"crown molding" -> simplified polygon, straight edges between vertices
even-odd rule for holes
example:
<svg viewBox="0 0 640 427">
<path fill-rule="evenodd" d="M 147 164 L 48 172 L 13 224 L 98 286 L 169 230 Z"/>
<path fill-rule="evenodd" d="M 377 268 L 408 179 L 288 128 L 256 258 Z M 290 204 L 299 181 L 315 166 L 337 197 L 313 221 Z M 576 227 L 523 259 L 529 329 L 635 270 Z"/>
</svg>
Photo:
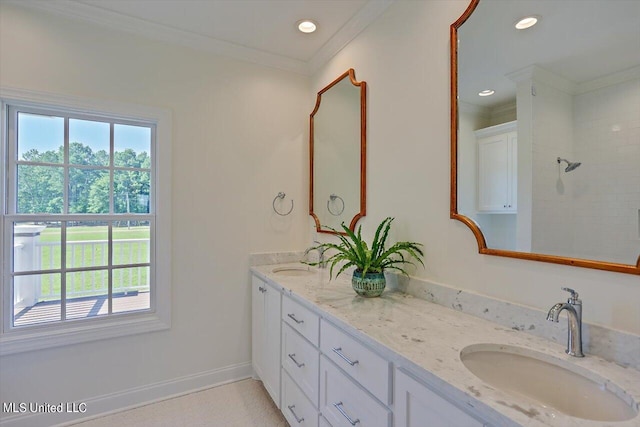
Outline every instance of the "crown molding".
<svg viewBox="0 0 640 427">
<path fill-rule="evenodd" d="M 371 0 L 335 34 L 322 47 L 308 62 L 308 73 L 312 74 L 317 71 L 332 58 L 386 10 L 396 0 Z"/>
<path fill-rule="evenodd" d="M 474 104 L 461 101 L 458 101 L 458 111 L 461 113 L 465 113 L 476 114 L 481 115 L 485 117 L 489 117 L 490 113 L 490 107 L 481 106 Z"/>
<path fill-rule="evenodd" d="M 112 29 L 152 39 L 249 62 L 306 75 L 312 74 L 334 56 L 394 2 L 396 0 L 371 0 L 357 13 L 308 61 L 299 60 L 251 48 L 233 43 L 151 22 L 71 0 L 39 0 L 35 1 L 3 0 L 3 3 L 10 4 L 95 24 Z"/>
<path fill-rule="evenodd" d="M 636 66 L 631 68 L 596 79 L 578 84 L 576 92 L 577 94 L 581 94 L 593 91 L 613 85 L 623 83 L 628 81 L 640 79 L 640 66 Z"/>
</svg>

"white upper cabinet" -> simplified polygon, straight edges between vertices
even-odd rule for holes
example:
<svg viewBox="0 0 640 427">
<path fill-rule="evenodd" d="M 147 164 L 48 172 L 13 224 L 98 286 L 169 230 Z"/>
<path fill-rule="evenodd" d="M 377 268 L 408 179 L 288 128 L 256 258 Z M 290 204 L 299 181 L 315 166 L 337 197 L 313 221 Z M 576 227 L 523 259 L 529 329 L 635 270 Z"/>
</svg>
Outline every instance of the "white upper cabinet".
<svg viewBox="0 0 640 427">
<path fill-rule="evenodd" d="M 478 146 L 478 211 L 486 213 L 517 213 L 517 121 L 507 123 L 475 131 Z"/>
</svg>

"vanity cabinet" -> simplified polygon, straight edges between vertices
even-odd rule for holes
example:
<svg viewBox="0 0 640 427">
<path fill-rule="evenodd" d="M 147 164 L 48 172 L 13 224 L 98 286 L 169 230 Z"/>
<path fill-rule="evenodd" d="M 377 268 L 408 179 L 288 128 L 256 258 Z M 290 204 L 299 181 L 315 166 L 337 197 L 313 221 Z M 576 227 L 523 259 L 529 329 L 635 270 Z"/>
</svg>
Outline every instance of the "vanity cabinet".
<svg viewBox="0 0 640 427">
<path fill-rule="evenodd" d="M 277 289 L 256 276 L 252 276 L 252 362 L 255 373 L 262 381 L 266 389 L 275 403 L 280 409 L 280 363 L 281 331 L 280 327 L 281 311 L 281 292 Z"/>
<path fill-rule="evenodd" d="M 323 415 L 333 427 L 347 427 L 358 425 L 372 427 L 391 427 L 391 411 L 376 399 L 351 378 L 343 372 L 323 354 L 320 361 L 320 410 Z"/>
<path fill-rule="evenodd" d="M 315 406 L 309 400 L 304 393 L 293 380 L 287 372 L 283 371 L 282 376 L 282 412 L 290 426 L 305 426 L 318 427 L 319 415 Z"/>
<path fill-rule="evenodd" d="M 390 363 L 382 357 L 335 326 L 323 319 L 321 323 L 321 351 L 331 361 L 379 400 L 386 405 L 390 404 Z"/>
<path fill-rule="evenodd" d="M 503 124 L 475 131 L 478 151 L 478 193 L 477 208 L 479 212 L 488 213 L 517 213 L 517 121 Z"/>
<path fill-rule="evenodd" d="M 441 426 L 449 425 L 451 426 L 482 427 L 487 425 L 468 414 L 427 386 L 406 373 L 401 369 L 395 369 L 395 390 L 394 395 L 395 409 L 394 413 L 395 427 L 408 427 Z"/>
<path fill-rule="evenodd" d="M 429 386 L 407 372 L 394 354 L 384 347 L 378 347 L 336 322 L 321 309 L 298 299 L 293 292 L 274 287 L 254 275 L 253 280 L 253 353 L 255 371 L 291 426 L 334 427 L 364 426 L 369 427 L 415 427 L 448 425 L 469 427 L 487 426 L 475 416 L 473 410 Z"/>
<path fill-rule="evenodd" d="M 332 427 L 328 422 L 323 416 L 320 416 L 319 421 L 319 427 Z"/>
<path fill-rule="evenodd" d="M 318 348 L 319 338 L 319 332 L 320 316 L 309 309 L 296 302 L 291 298 L 285 295 L 283 299 L 283 303 L 282 320 L 302 336 L 314 346 Z"/>
<path fill-rule="evenodd" d="M 283 334 L 282 339 L 282 368 L 288 372 L 309 399 L 317 408 L 318 402 L 318 383 L 319 361 L 319 350 L 294 331 L 290 326 L 285 323 L 282 330 Z"/>
<path fill-rule="evenodd" d="M 292 299 L 292 298 L 284 294 L 282 308 L 282 346 L 281 359 L 283 386 L 282 395 L 282 412 L 291 426 L 318 426 L 319 420 L 318 402 L 319 398 L 319 369 L 320 353 L 318 348 L 320 316 Z"/>
</svg>

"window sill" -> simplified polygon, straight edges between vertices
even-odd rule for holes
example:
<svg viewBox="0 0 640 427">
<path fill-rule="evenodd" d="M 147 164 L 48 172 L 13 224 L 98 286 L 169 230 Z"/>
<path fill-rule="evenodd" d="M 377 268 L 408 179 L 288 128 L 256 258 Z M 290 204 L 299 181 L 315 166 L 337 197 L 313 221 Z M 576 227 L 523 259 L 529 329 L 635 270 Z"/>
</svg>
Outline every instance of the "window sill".
<svg viewBox="0 0 640 427">
<path fill-rule="evenodd" d="M 171 324 L 167 319 L 163 319 L 156 313 L 145 313 L 141 314 L 124 315 L 117 318 L 102 319 L 89 322 L 85 321 L 79 323 L 60 326 L 53 328 L 39 328 L 35 330 L 15 330 L 1 335 L 0 340 L 0 356 L 69 345 L 87 342 L 169 329 Z"/>
</svg>

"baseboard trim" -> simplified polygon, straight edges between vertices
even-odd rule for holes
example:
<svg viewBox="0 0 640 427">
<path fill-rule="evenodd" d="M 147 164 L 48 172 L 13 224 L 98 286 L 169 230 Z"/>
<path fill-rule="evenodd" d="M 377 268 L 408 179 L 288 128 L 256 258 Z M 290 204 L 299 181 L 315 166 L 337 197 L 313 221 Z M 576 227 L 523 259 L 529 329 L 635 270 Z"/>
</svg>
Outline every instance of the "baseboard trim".
<svg viewBox="0 0 640 427">
<path fill-rule="evenodd" d="M 86 403 L 86 412 L 50 413 L 21 413 L 3 418 L 0 422 L 1 427 L 45 427 L 49 426 L 64 427 L 80 422 L 139 407 L 165 400 L 252 377 L 253 373 L 251 362 L 247 362 L 164 381 L 105 395 L 88 398 L 74 403 Z"/>
</svg>

